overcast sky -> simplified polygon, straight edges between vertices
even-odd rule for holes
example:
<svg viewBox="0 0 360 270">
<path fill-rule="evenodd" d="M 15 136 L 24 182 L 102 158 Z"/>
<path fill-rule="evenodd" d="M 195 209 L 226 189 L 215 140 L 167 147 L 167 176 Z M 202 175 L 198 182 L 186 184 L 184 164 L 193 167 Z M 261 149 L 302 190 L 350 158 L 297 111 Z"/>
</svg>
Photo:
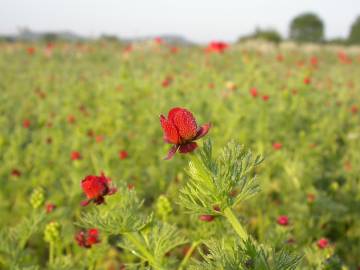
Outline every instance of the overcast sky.
<svg viewBox="0 0 360 270">
<path fill-rule="evenodd" d="M 0 0 L 0 33 L 5 34 L 16 33 L 19 27 L 28 27 L 35 31 L 45 31 L 70 30 L 83 35 L 97 36 L 102 33 L 115 34 L 124 37 L 131 37 L 166 34 L 179 34 L 196 42 L 206 42 L 213 40 L 235 41 L 239 36 L 252 32 L 258 26 L 264 28 L 272 27 L 287 36 L 289 23 L 294 16 L 305 11 L 312 11 L 317 13 L 325 22 L 326 37 L 344 37 L 348 35 L 350 25 L 360 13 L 360 0 L 206 0 Z"/>
</svg>

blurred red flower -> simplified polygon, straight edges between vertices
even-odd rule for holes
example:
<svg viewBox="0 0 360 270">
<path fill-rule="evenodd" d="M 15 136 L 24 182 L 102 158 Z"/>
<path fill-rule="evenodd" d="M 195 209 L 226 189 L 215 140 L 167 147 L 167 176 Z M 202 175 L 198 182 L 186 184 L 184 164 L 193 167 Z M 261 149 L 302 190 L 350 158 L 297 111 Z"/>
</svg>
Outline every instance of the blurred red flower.
<svg viewBox="0 0 360 270">
<path fill-rule="evenodd" d="M 173 82 L 173 77 L 171 76 L 167 76 L 162 82 L 162 87 L 166 88 L 167 87 Z"/>
<path fill-rule="evenodd" d="M 270 96 L 268 95 L 263 95 L 262 98 L 265 102 L 269 100 Z"/>
<path fill-rule="evenodd" d="M 272 144 L 274 150 L 280 150 L 282 148 L 282 144 L 278 142 L 274 142 L 273 145 Z"/>
<path fill-rule="evenodd" d="M 328 239 L 324 238 L 322 238 L 317 241 L 317 245 L 319 249 L 324 249 L 328 247 L 329 247 L 329 243 Z"/>
<path fill-rule="evenodd" d="M 46 213 L 50 213 L 53 212 L 53 211 L 56 207 L 56 205 L 52 203 L 48 203 L 45 205 L 45 209 Z"/>
<path fill-rule="evenodd" d="M 11 172 L 11 175 L 16 177 L 20 177 L 21 176 L 21 172 L 17 169 L 13 169 Z"/>
<path fill-rule="evenodd" d="M 200 215 L 199 218 L 200 221 L 207 222 L 212 222 L 214 220 L 215 216 L 211 215 L 203 214 L 205 215 Z"/>
<path fill-rule="evenodd" d="M 71 160 L 78 160 L 82 158 L 80 152 L 76 151 L 73 151 L 71 154 Z"/>
<path fill-rule="evenodd" d="M 284 215 L 282 215 L 277 218 L 277 223 L 282 226 L 288 226 L 289 224 L 289 220 L 288 216 Z"/>
<path fill-rule="evenodd" d="M 311 79 L 309 77 L 305 77 L 304 80 L 304 84 L 309 85 L 311 83 Z"/>
<path fill-rule="evenodd" d="M 217 53 L 222 53 L 229 48 L 229 45 L 227 43 L 219 41 L 214 41 L 210 43 L 209 44 L 207 48 L 206 47 L 206 52 Z"/>
<path fill-rule="evenodd" d="M 100 242 L 98 229 L 93 228 L 86 231 L 82 231 L 78 232 L 75 236 L 75 239 L 79 246 L 82 247 L 86 248 L 90 248 L 93 247 L 91 246 Z"/>
<path fill-rule="evenodd" d="M 118 190 L 114 187 L 110 187 L 111 181 L 111 179 L 106 177 L 103 173 L 99 176 L 86 176 L 86 178 L 82 180 L 81 185 L 83 191 L 87 197 L 87 200 L 86 200 L 82 202 L 82 206 L 86 206 L 87 205 L 92 201 L 97 205 L 102 204 L 105 202 L 104 196 L 113 194 Z"/>
<path fill-rule="evenodd" d="M 75 123 L 76 119 L 74 115 L 68 115 L 67 119 L 68 123 L 72 124 Z"/>
<path fill-rule="evenodd" d="M 255 99 L 258 95 L 258 91 L 257 88 L 254 87 L 250 89 L 250 93 Z"/>
<path fill-rule="evenodd" d="M 128 156 L 128 152 L 124 150 L 121 150 L 119 153 L 119 158 L 122 160 L 126 159 Z"/>
<path fill-rule="evenodd" d="M 27 50 L 28 55 L 32 55 L 35 54 L 36 50 L 36 48 L 34 47 L 29 47 L 25 50 Z"/>
<path fill-rule="evenodd" d="M 164 139 L 167 143 L 174 144 L 168 153 L 166 159 L 171 159 L 175 153 L 179 150 L 180 153 L 188 153 L 194 151 L 197 147 L 197 143 L 194 141 L 204 136 L 208 133 L 210 126 L 209 122 L 200 127 L 197 125 L 196 121 L 191 112 L 183 108 L 176 107 L 170 110 L 168 114 L 168 120 L 162 114 L 160 117 L 160 121 L 164 134 Z"/>
<path fill-rule="evenodd" d="M 29 119 L 25 119 L 24 121 L 23 119 L 23 127 L 25 128 L 29 128 L 31 124 L 31 121 Z"/>
</svg>

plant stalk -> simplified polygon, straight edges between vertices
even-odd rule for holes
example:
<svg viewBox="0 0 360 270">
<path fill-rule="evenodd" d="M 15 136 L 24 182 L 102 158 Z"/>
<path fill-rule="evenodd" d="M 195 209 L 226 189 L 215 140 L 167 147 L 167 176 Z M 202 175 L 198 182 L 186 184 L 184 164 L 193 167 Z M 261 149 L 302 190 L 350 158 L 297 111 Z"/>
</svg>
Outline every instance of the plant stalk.
<svg viewBox="0 0 360 270">
<path fill-rule="evenodd" d="M 188 262 L 188 261 L 196 248 L 200 243 L 200 241 L 194 241 L 191 246 L 187 252 L 185 256 L 181 262 L 178 268 L 178 270 L 180 270 L 184 269 L 184 268 Z"/>
<path fill-rule="evenodd" d="M 224 215 L 230 223 L 231 224 L 233 228 L 242 240 L 245 241 L 248 239 L 248 235 L 247 233 L 236 217 L 231 209 L 232 208 L 227 207 L 224 211 Z"/>
</svg>

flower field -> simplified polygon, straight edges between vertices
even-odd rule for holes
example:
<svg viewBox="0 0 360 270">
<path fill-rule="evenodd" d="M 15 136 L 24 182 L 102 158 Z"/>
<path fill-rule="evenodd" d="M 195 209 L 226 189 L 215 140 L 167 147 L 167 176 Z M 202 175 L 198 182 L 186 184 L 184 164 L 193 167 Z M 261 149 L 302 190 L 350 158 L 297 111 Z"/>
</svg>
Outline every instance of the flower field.
<svg viewBox="0 0 360 270">
<path fill-rule="evenodd" d="M 322 48 L 309 52 L 299 47 L 264 51 L 216 42 L 206 47 L 176 47 L 157 39 L 145 44 L 123 45 L 107 41 L 50 44 L 0 43 L 0 269 L 179 269 L 257 269 L 360 269 L 360 54 Z"/>
</svg>

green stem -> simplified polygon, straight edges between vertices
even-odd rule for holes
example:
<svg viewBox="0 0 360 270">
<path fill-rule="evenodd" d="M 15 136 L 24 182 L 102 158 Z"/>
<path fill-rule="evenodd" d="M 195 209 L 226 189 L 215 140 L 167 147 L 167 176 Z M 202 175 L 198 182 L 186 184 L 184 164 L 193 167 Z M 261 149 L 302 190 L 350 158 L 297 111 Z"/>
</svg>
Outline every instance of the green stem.
<svg viewBox="0 0 360 270">
<path fill-rule="evenodd" d="M 54 250 L 55 246 L 53 242 L 50 242 L 49 245 L 49 263 L 51 266 L 54 262 L 54 257 L 55 253 L 54 255 L 55 249 Z"/>
<path fill-rule="evenodd" d="M 238 220 L 231 209 L 232 208 L 227 207 L 224 211 L 224 215 L 230 223 L 236 232 L 243 241 L 247 240 L 248 238 L 247 232 L 245 230 L 239 222 Z"/>
<path fill-rule="evenodd" d="M 196 248 L 200 243 L 200 241 L 194 241 L 191 246 L 187 252 L 185 256 L 181 262 L 178 268 L 178 270 L 182 270 L 186 265 L 192 254 Z"/>
<path fill-rule="evenodd" d="M 135 233 L 125 233 L 126 237 L 128 238 L 141 254 L 149 263 L 153 268 L 161 270 L 162 269 L 158 264 L 152 254 L 148 251 L 146 247 L 144 247 L 142 243 L 139 240 Z"/>
</svg>

